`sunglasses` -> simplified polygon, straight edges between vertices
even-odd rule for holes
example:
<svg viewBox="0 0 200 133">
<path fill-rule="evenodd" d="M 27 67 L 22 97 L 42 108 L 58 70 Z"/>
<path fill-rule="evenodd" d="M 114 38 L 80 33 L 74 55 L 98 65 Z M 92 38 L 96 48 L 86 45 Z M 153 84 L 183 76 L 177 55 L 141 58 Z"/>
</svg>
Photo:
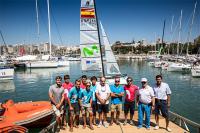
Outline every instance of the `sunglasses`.
<svg viewBox="0 0 200 133">
<path fill-rule="evenodd" d="M 121 82 L 118 80 L 114 81 L 117 82 Z"/>
<path fill-rule="evenodd" d="M 127 82 L 132 82 L 132 80 L 127 80 Z"/>
<path fill-rule="evenodd" d="M 141 82 L 142 84 L 146 84 L 148 82 Z"/>
</svg>

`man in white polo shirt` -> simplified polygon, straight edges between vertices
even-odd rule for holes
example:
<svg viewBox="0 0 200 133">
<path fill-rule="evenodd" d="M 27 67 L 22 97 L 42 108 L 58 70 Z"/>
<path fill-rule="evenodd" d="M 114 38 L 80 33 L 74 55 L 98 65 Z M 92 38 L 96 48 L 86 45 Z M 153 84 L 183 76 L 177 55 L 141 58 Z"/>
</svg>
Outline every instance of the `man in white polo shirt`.
<svg viewBox="0 0 200 133">
<path fill-rule="evenodd" d="M 100 80 L 100 84 L 97 85 L 96 90 L 97 103 L 99 116 L 99 123 L 98 128 L 100 128 L 102 124 L 102 113 L 103 115 L 103 123 L 104 127 L 106 127 L 107 129 L 108 125 L 106 121 L 107 117 L 107 113 L 109 112 L 109 100 L 111 92 L 110 89 L 109 85 L 105 83 L 106 79 L 105 77 L 101 77 Z"/>
<path fill-rule="evenodd" d="M 170 106 L 170 99 L 171 91 L 168 84 L 163 82 L 162 81 L 162 77 L 161 75 L 157 75 L 156 78 L 156 83 L 153 89 L 154 89 L 155 99 L 155 115 L 156 125 L 154 129 L 156 130 L 159 129 L 159 112 L 161 111 L 163 117 L 165 118 L 166 122 L 166 130 L 169 132 L 173 131 L 169 128 L 169 115 L 168 111 Z"/>
<path fill-rule="evenodd" d="M 155 102 L 154 93 L 153 88 L 148 85 L 147 80 L 146 78 L 142 78 L 141 80 L 142 86 L 138 91 L 137 96 L 138 112 L 138 129 L 141 128 L 142 128 L 143 122 L 144 112 L 145 114 L 145 125 L 148 130 L 150 129 L 150 123 L 151 107 L 153 111 L 155 106 Z"/>
</svg>

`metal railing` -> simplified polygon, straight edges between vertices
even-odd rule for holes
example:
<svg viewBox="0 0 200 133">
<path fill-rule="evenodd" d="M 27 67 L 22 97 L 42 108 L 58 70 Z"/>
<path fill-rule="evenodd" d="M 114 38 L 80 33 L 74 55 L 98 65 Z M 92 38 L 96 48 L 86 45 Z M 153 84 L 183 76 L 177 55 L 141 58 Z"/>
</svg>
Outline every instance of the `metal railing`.
<svg viewBox="0 0 200 133">
<path fill-rule="evenodd" d="M 192 126 L 193 128 L 197 130 L 197 133 L 200 133 L 200 124 L 199 124 L 188 119 L 173 112 L 169 111 L 171 121 L 179 126 L 183 128 L 189 132 L 190 132 L 189 127 L 188 129 L 188 125 Z"/>
<path fill-rule="evenodd" d="M 56 121 L 53 121 L 49 126 L 41 130 L 39 133 L 55 133 L 57 129 L 57 126 Z"/>
</svg>

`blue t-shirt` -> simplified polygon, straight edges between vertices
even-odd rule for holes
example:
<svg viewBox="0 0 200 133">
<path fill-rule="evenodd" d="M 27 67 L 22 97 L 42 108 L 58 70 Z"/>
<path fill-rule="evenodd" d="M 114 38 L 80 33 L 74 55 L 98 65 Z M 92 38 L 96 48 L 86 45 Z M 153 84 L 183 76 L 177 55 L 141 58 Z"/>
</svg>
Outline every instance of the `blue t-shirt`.
<svg viewBox="0 0 200 133">
<path fill-rule="evenodd" d="M 111 92 L 116 94 L 120 94 L 124 92 L 124 89 L 122 85 L 120 85 L 116 87 L 115 84 L 114 85 L 110 85 Z M 122 102 L 122 97 L 111 97 L 111 103 L 114 104 L 121 104 Z"/>
<path fill-rule="evenodd" d="M 72 88 L 71 89 L 69 93 L 69 98 L 71 103 L 77 103 L 81 94 L 81 92 L 84 90 L 80 88 L 81 89 L 76 89 L 78 88 L 74 87 Z"/>
<path fill-rule="evenodd" d="M 82 104 L 85 105 L 90 103 L 90 99 L 92 98 L 92 94 L 93 94 L 92 90 L 88 89 L 90 90 L 84 89 L 81 94 L 79 98 L 82 100 Z"/>
<path fill-rule="evenodd" d="M 95 93 L 96 91 L 96 84 L 95 86 L 91 85 L 90 88 L 93 93 L 92 97 L 92 101 L 96 101 L 97 100 L 96 97 Z"/>
</svg>

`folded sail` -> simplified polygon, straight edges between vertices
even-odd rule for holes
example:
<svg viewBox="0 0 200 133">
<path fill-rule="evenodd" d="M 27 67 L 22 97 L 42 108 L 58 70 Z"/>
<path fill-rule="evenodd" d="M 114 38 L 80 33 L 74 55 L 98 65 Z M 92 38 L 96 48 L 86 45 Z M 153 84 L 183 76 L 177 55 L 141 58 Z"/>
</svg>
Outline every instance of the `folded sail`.
<svg viewBox="0 0 200 133">
<path fill-rule="evenodd" d="M 102 24 L 101 23 L 100 21 L 101 28 L 102 36 L 103 43 L 105 47 L 105 52 L 106 62 L 106 66 L 107 74 L 113 74 L 111 75 L 121 74 L 120 69 L 119 71 L 119 67 L 117 63 L 111 48 L 109 41 L 104 29 Z"/>
<path fill-rule="evenodd" d="M 102 71 L 100 54 L 99 39 L 97 26 L 96 15 L 94 5 L 94 1 L 92 0 L 81 0 L 81 4 L 80 19 L 80 42 L 81 58 L 81 62 L 82 70 L 84 71 L 93 70 Z"/>
</svg>

